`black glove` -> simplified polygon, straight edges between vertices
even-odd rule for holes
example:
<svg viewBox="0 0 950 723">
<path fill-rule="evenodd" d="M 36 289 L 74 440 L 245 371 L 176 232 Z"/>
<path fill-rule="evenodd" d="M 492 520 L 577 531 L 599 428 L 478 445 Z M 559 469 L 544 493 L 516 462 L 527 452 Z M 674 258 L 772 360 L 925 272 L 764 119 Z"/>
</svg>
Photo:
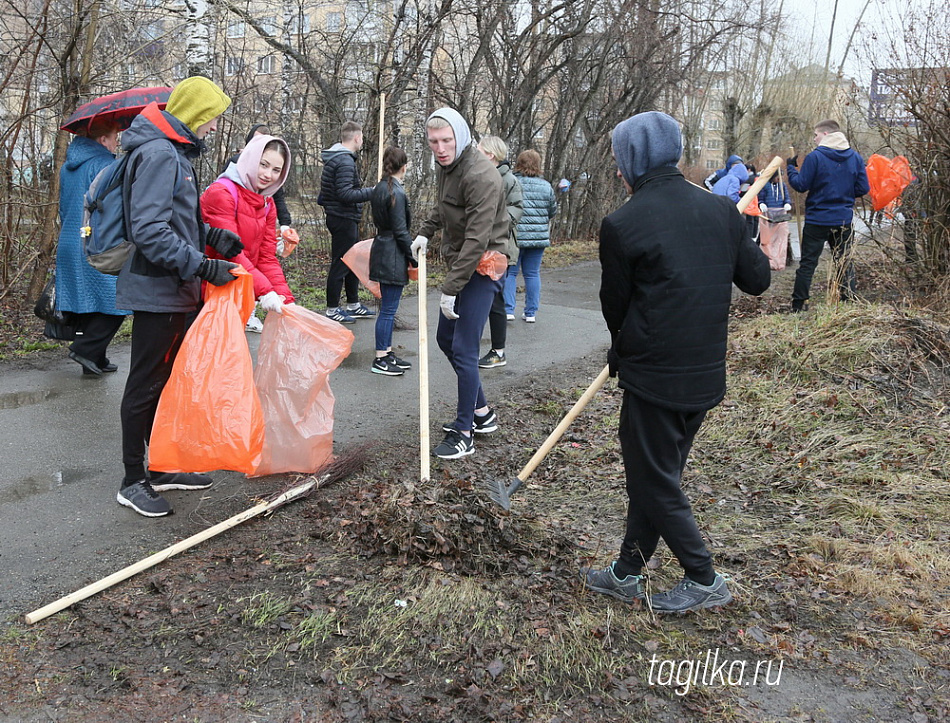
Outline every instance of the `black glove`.
<svg viewBox="0 0 950 723">
<path fill-rule="evenodd" d="M 206 243 L 225 258 L 231 258 L 237 255 L 243 250 L 244 246 L 240 239 L 239 235 L 229 230 L 213 227 L 209 227 L 206 239 Z"/>
<path fill-rule="evenodd" d="M 415 268 L 419 267 L 418 266 L 418 262 L 411 254 L 407 256 L 406 257 L 409 266 Z"/>
<path fill-rule="evenodd" d="M 237 278 L 229 271 L 238 267 L 238 264 L 219 259 L 215 259 L 205 258 L 198 267 L 196 274 L 198 277 L 216 286 L 222 286 L 235 280 Z"/>
<path fill-rule="evenodd" d="M 786 162 L 788 166 L 797 167 L 797 156 L 793 156 L 786 159 Z"/>
<path fill-rule="evenodd" d="M 612 345 L 608 351 L 608 358 L 609 378 L 617 377 L 620 358 Z"/>
</svg>

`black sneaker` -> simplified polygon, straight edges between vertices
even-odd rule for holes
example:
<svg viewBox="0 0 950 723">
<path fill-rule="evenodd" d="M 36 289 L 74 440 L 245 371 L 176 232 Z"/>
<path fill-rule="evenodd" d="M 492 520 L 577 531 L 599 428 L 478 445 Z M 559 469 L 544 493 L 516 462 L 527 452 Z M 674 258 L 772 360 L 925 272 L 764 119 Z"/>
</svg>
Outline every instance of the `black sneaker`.
<svg viewBox="0 0 950 723">
<path fill-rule="evenodd" d="M 467 437 L 457 430 L 453 429 L 448 432 L 443 440 L 432 452 L 434 455 L 443 459 L 456 459 L 465 456 L 470 455 L 474 453 L 474 444 L 471 437 Z"/>
<path fill-rule="evenodd" d="M 717 574 L 713 583 L 707 587 L 685 577 L 669 592 L 655 594 L 651 596 L 651 606 L 654 611 L 663 613 L 676 612 L 680 613 L 707 608 L 718 607 L 725 605 L 732 601 L 732 596 L 723 577 Z"/>
<path fill-rule="evenodd" d="M 478 367 L 485 369 L 499 367 L 506 365 L 506 359 L 504 355 L 499 353 L 494 349 L 492 349 L 478 361 Z"/>
<path fill-rule="evenodd" d="M 375 312 L 361 303 L 356 308 L 352 308 L 348 306 L 344 309 L 340 308 L 347 314 L 355 319 L 362 318 L 370 318 L 376 316 Z"/>
<path fill-rule="evenodd" d="M 404 374 L 404 370 L 395 365 L 387 355 L 383 357 L 377 357 L 373 362 L 371 366 L 371 370 L 373 373 L 391 376 L 399 376 Z"/>
<path fill-rule="evenodd" d="M 391 364 L 393 364 L 399 368 L 403 370 L 408 370 L 412 368 L 412 364 L 398 357 L 391 351 L 389 351 L 387 356 Z"/>
<path fill-rule="evenodd" d="M 493 409 L 489 408 L 489 412 L 482 416 L 477 414 L 474 415 L 474 421 L 473 430 L 475 433 L 482 434 L 492 433 L 498 429 L 498 422 L 497 417 Z M 445 432 L 455 431 L 455 419 L 442 425 L 442 430 Z"/>
<path fill-rule="evenodd" d="M 156 492 L 162 492 L 172 490 L 182 490 L 186 491 L 206 489 L 212 487 L 213 481 L 210 476 L 196 473 L 168 473 L 150 472 L 150 486 Z"/>
<path fill-rule="evenodd" d="M 341 308 L 335 308 L 326 310 L 326 316 L 330 319 L 342 324 L 355 324 L 356 320 L 355 318 Z"/>
<path fill-rule="evenodd" d="M 117 494 L 117 501 L 120 505 L 128 507 L 140 514 L 149 517 L 159 517 L 172 514 L 173 510 L 167 501 L 153 489 L 147 479 L 142 479 L 121 488 Z"/>
<path fill-rule="evenodd" d="M 482 434 L 492 433 L 498 429 L 498 419 L 493 409 L 489 408 L 488 412 L 484 415 L 479 415 L 475 412 L 473 430 L 475 433 Z"/>
<path fill-rule="evenodd" d="M 615 562 L 603 569 L 598 569 L 583 567 L 580 571 L 582 581 L 585 587 L 591 590 L 609 595 L 625 602 L 630 603 L 636 600 L 645 600 L 645 595 L 642 575 L 629 575 L 621 579 L 617 577 L 614 571 Z"/>
</svg>

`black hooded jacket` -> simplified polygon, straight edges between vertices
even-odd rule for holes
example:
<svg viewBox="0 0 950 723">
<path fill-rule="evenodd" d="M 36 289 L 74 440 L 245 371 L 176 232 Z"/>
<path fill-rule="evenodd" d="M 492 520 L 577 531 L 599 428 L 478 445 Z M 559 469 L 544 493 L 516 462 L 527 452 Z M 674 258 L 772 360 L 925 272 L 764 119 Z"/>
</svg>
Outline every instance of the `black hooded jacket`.
<svg viewBox="0 0 950 723">
<path fill-rule="evenodd" d="M 745 293 L 759 295 L 771 285 L 768 259 L 751 240 L 744 218 L 729 199 L 711 194 L 689 183 L 675 167 L 661 167 L 647 172 L 636 181 L 631 198 L 619 209 L 605 218 L 600 229 L 600 257 L 602 266 L 601 305 L 613 342 L 612 352 L 618 360 L 620 386 L 655 406 L 683 412 L 706 411 L 721 402 L 726 390 L 727 329 L 733 282 Z"/>
<path fill-rule="evenodd" d="M 324 166 L 321 178 L 321 190 L 317 202 L 323 206 L 326 214 L 359 221 L 362 215 L 362 202 L 369 200 L 373 187 L 363 188 L 358 169 L 356 154 L 340 142 L 330 148 L 323 150 L 321 156 Z"/>
</svg>

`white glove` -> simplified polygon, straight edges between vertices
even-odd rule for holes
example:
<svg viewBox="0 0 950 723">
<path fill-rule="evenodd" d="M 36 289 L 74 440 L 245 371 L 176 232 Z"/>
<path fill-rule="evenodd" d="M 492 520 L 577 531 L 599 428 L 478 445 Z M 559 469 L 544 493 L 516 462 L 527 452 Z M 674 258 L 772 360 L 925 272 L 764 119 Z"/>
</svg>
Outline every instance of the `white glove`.
<svg viewBox="0 0 950 723">
<path fill-rule="evenodd" d="M 280 228 L 280 234 L 283 235 L 290 227 L 291 226 L 285 225 L 281 225 Z"/>
<path fill-rule="evenodd" d="M 456 296 L 447 295 L 443 293 L 440 300 L 440 308 L 441 312 L 446 319 L 453 320 L 460 318 L 455 311 Z"/>
<path fill-rule="evenodd" d="M 283 305 L 284 297 L 279 295 L 275 291 L 271 291 L 261 297 L 259 301 L 261 308 L 267 312 L 274 312 L 279 314 L 283 313 Z"/>
<path fill-rule="evenodd" d="M 427 248 L 428 238 L 418 235 L 411 244 L 411 252 L 414 258 L 418 261 L 420 249 L 423 256 L 425 256 Z"/>
<path fill-rule="evenodd" d="M 768 206 L 764 203 L 760 203 L 759 205 L 759 209 L 762 214 L 767 214 L 768 210 Z"/>
<path fill-rule="evenodd" d="M 786 203 L 784 206 L 784 211 L 787 212 L 791 212 L 792 208 L 792 207 L 790 203 Z"/>
</svg>

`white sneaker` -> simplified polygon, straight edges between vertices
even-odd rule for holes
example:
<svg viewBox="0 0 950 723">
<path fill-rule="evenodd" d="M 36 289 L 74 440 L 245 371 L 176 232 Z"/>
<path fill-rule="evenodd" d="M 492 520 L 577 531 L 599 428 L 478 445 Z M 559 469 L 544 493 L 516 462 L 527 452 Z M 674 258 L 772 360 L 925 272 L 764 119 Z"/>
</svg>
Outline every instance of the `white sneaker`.
<svg viewBox="0 0 950 723">
<path fill-rule="evenodd" d="M 246 331 L 256 333 L 262 333 L 263 328 L 263 324 L 259 318 L 252 312 L 251 316 L 250 316 L 246 325 Z"/>
<path fill-rule="evenodd" d="M 535 323 L 536 319 L 535 316 L 528 316 L 526 315 L 522 317 L 525 322 L 530 323 Z"/>
<path fill-rule="evenodd" d="M 515 320 L 515 315 L 513 314 L 508 314 L 506 315 L 507 321 L 511 321 Z"/>
</svg>

